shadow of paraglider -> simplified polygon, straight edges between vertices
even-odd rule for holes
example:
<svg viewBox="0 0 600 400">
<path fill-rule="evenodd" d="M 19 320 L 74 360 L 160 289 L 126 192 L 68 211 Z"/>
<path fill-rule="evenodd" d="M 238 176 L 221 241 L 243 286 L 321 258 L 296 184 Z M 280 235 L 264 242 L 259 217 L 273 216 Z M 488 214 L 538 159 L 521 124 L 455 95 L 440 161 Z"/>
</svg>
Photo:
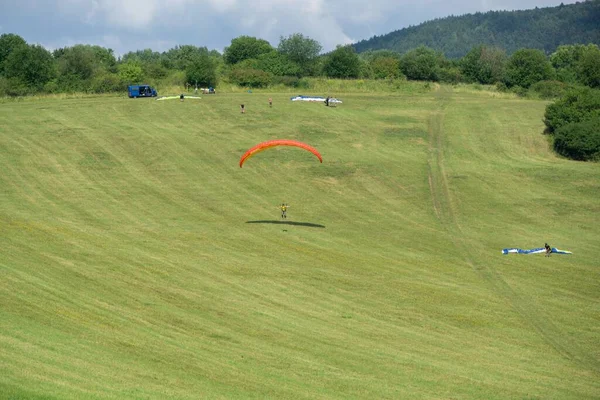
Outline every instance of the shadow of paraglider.
<svg viewBox="0 0 600 400">
<path fill-rule="evenodd" d="M 247 224 L 272 224 L 281 225 L 300 226 L 316 228 L 325 228 L 325 226 L 323 225 L 305 222 L 286 221 L 274 220 L 257 220 L 255 221 L 246 221 Z"/>
</svg>

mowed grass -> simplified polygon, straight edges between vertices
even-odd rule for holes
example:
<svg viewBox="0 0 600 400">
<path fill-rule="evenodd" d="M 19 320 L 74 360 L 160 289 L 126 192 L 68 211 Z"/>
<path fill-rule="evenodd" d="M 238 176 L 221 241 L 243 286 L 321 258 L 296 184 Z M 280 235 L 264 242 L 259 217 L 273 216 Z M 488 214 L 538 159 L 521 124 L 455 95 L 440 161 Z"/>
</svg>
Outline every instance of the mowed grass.
<svg viewBox="0 0 600 400">
<path fill-rule="evenodd" d="M 544 102 L 493 98 L 483 93 L 458 93 L 445 86 L 427 93 L 345 94 L 340 107 L 292 103 L 286 93 L 221 94 L 183 102 L 101 97 L 0 103 L 0 398 L 29 399 L 267 399 L 433 399 L 600 399 L 600 165 L 563 160 L 553 155 L 542 133 Z M 240 169 L 237 162 L 244 151 L 259 142 L 279 138 L 299 139 L 317 148 L 324 157 L 323 165 L 311 154 L 291 147 L 256 154 Z M 545 243 L 574 252 L 573 256 L 501 256 L 502 247 L 535 248 Z M 277 204 L 289 202 L 288 223 L 281 224 Z M 238 112 L 244 102 L 247 114 Z"/>
</svg>

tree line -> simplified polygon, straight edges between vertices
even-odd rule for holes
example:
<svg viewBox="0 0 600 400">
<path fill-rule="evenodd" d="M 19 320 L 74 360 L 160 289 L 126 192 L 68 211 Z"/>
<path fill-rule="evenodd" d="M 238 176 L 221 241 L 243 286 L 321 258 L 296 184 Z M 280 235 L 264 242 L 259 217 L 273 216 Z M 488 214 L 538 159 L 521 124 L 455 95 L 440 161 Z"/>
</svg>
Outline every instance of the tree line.
<svg viewBox="0 0 600 400">
<path fill-rule="evenodd" d="M 504 49 L 485 45 L 474 46 L 461 59 L 448 59 L 440 52 L 425 46 L 420 46 L 403 54 L 388 50 L 368 51 L 358 54 L 352 46 L 340 46 L 328 53 L 322 55 L 322 47 L 318 41 L 297 33 L 282 38 L 276 48 L 265 40 L 248 36 L 235 37 L 223 53 L 191 45 L 177 46 L 164 52 L 156 52 L 148 49 L 131 52 L 117 58 L 111 49 L 90 45 L 78 45 L 57 49 L 51 52 L 36 44 L 29 44 L 20 36 L 13 34 L 0 34 L 0 96 L 18 96 L 39 93 L 82 92 L 92 93 L 125 92 L 127 85 L 145 83 L 159 87 L 216 87 L 220 81 L 252 88 L 280 85 L 309 89 L 310 82 L 306 77 L 323 77 L 349 79 L 406 80 L 494 85 L 497 90 L 549 99 L 560 98 L 546 113 L 547 132 L 554 136 L 554 146 L 559 153 L 575 159 L 588 160 L 600 158 L 600 55 L 600 48 L 594 44 L 561 45 L 549 56 L 539 49 L 519 49 L 509 56 Z"/>
<path fill-rule="evenodd" d="M 129 84 L 149 83 L 158 86 L 216 86 L 221 81 L 254 88 L 280 84 L 296 87 L 305 87 L 309 84 L 302 78 L 318 76 L 347 79 L 402 79 L 452 83 L 468 83 L 495 84 L 501 90 L 512 90 L 521 95 L 529 89 L 539 92 L 542 97 L 553 97 L 571 84 L 600 88 L 600 50 L 596 44 L 559 46 L 549 57 L 538 49 L 519 49 L 509 56 L 504 49 L 485 45 L 475 46 L 461 59 L 448 59 L 440 52 L 425 46 L 420 46 L 403 54 L 388 50 L 368 51 L 358 54 L 352 46 L 341 46 L 323 55 L 321 43 L 296 32 L 288 37 L 281 37 L 278 46 L 274 47 L 266 40 L 248 36 L 235 37 L 221 55 L 218 51 L 191 45 L 177 46 L 164 52 L 158 52 L 148 49 L 129 52 L 117 58 L 113 50 L 93 45 L 78 45 L 57 49 L 51 52 L 36 44 L 29 44 L 17 34 L 0 34 L 0 95 L 16 96 L 39 93 L 76 92 L 100 93 L 124 91 Z"/>
</svg>

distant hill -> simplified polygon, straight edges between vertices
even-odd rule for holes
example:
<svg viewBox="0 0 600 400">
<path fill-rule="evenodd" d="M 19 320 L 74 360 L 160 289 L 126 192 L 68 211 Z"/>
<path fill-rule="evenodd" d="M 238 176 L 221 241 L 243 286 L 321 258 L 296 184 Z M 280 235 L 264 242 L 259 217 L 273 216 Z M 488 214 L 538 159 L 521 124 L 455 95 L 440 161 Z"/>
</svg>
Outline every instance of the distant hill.
<svg viewBox="0 0 600 400">
<path fill-rule="evenodd" d="M 506 50 L 509 54 L 521 48 L 536 48 L 551 53 L 561 44 L 591 43 L 600 44 L 600 0 L 591 0 L 574 4 L 519 11 L 495 11 L 442 18 L 430 21 L 356 43 L 354 46 L 357 52 L 385 49 L 397 51 L 403 53 L 422 45 L 441 51 L 449 58 L 461 58 L 473 47 L 482 44 L 498 46 Z"/>
</svg>

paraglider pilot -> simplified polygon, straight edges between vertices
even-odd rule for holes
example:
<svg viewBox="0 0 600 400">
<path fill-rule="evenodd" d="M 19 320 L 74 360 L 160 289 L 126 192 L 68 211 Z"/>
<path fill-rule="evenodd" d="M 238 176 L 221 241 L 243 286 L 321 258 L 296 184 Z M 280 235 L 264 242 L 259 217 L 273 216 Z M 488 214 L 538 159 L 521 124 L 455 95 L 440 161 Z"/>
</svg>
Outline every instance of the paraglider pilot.
<svg viewBox="0 0 600 400">
<path fill-rule="evenodd" d="M 287 217 L 287 209 L 289 206 L 288 204 L 282 203 L 280 207 L 281 211 L 281 217 L 282 219 L 286 219 Z"/>
<path fill-rule="evenodd" d="M 551 248 L 546 242 L 545 244 L 545 248 L 546 252 L 545 256 L 548 257 L 550 257 L 552 249 Z"/>
</svg>

